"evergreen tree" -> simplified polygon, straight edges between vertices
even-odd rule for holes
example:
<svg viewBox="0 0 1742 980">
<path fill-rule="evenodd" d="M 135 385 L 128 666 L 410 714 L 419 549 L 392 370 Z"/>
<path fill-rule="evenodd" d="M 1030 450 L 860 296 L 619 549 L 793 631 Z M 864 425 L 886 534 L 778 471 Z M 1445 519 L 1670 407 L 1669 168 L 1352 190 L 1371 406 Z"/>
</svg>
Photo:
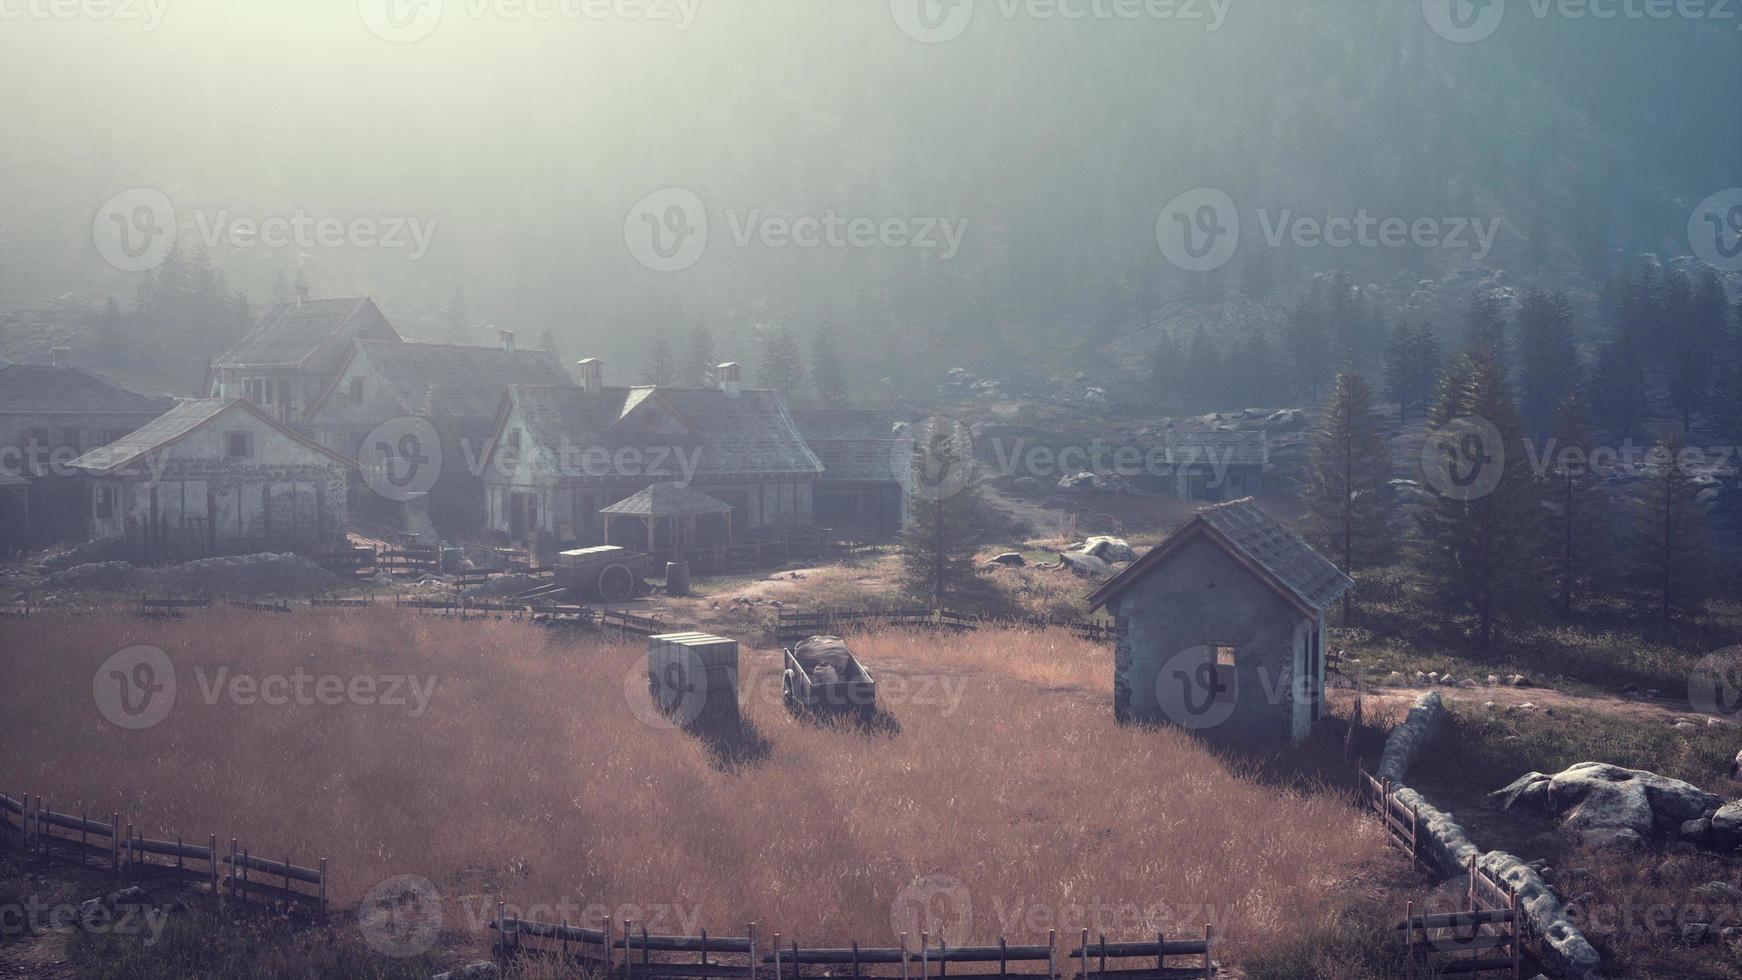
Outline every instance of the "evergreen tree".
<svg viewBox="0 0 1742 980">
<path fill-rule="evenodd" d="M 1243 268 L 1241 287 L 1242 294 L 1253 299 L 1269 299 L 1274 291 L 1274 280 L 1271 250 L 1267 248 L 1255 248 L 1250 251 Z"/>
<path fill-rule="evenodd" d="M 804 374 L 801 347 L 788 329 L 779 326 L 763 340 L 762 355 L 757 369 L 760 386 L 774 389 L 790 396 L 803 385 Z"/>
<path fill-rule="evenodd" d="M 961 424 L 930 418 L 910 430 L 915 442 L 909 506 L 911 519 L 902 536 L 902 579 L 907 592 L 937 608 L 955 599 L 971 597 L 982 589 L 975 563 L 975 552 L 986 532 L 986 517 L 978 486 L 971 436 Z"/>
<path fill-rule="evenodd" d="M 1553 425 L 1557 410 L 1575 389 L 1577 380 L 1577 358 L 1573 334 L 1571 305 L 1565 293 L 1547 293 L 1533 287 L 1525 296 L 1517 315 L 1518 350 L 1520 357 L 1521 408 L 1527 429 L 1536 438 L 1544 437 Z"/>
<path fill-rule="evenodd" d="M 1722 334 L 1722 317 L 1728 311 L 1721 281 L 1713 283 L 1717 290 L 1718 321 L 1711 320 L 1712 312 L 1699 310 L 1696 305 L 1695 287 L 1684 273 L 1677 271 L 1665 278 L 1663 286 L 1660 330 L 1662 347 L 1660 355 L 1670 407 L 1681 417 L 1683 433 L 1690 432 L 1693 414 L 1704 409 L 1711 381 L 1712 361 Z"/>
<path fill-rule="evenodd" d="M 687 372 L 689 383 L 699 387 L 707 387 L 712 385 L 714 370 L 719 362 L 712 335 L 705 324 L 698 324 L 690 337 L 688 368 Z"/>
<path fill-rule="evenodd" d="M 1545 446 L 1545 509 L 1550 516 L 1548 543 L 1558 567 L 1558 601 L 1563 616 L 1570 617 L 1575 609 L 1578 595 L 1602 580 L 1610 545 L 1609 495 L 1599 474 L 1592 468 L 1590 456 L 1594 444 L 1586 423 L 1583 399 L 1576 391 L 1566 397 L 1557 411 L 1550 442 Z"/>
<path fill-rule="evenodd" d="M 1718 345 L 1719 353 L 1715 369 L 1712 405 L 1712 422 L 1719 435 L 1728 445 L 1742 447 L 1742 301 L 1734 307 L 1732 315 L 1733 322 L 1724 340 Z"/>
<path fill-rule="evenodd" d="M 1504 363 L 1506 355 L 1506 318 L 1503 305 L 1499 299 L 1489 295 L 1475 297 L 1464 316 L 1465 342 L 1467 348 L 1473 351 L 1488 348 L 1495 352 L 1497 358 Z"/>
<path fill-rule="evenodd" d="M 1326 320 L 1326 310 L 1323 293 L 1317 287 L 1304 293 L 1291 313 L 1288 325 L 1287 347 L 1294 374 L 1294 384 L 1297 391 L 1304 393 L 1309 400 L 1316 401 L 1321 386 L 1330 372 L 1330 348 Z"/>
<path fill-rule="evenodd" d="M 826 404 L 839 404 L 846 399 L 846 381 L 833 328 L 824 322 L 818 327 L 811 346 L 811 359 L 810 380 L 820 400 Z"/>
<path fill-rule="evenodd" d="M 546 326 L 540 333 L 538 340 L 539 348 L 552 354 L 560 363 L 563 358 L 562 351 L 552 330 Z"/>
<path fill-rule="evenodd" d="M 657 386 L 670 386 L 676 384 L 678 379 L 676 361 L 671 345 L 664 335 L 658 335 L 653 340 L 644 374 L 645 383 Z"/>
<path fill-rule="evenodd" d="M 1633 334 L 1623 332 L 1606 344 L 1598 355 L 1592 376 L 1593 408 L 1596 421 L 1617 440 L 1629 438 L 1642 425 L 1649 411 L 1646 393 L 1646 374 Z"/>
<path fill-rule="evenodd" d="M 1307 526 L 1314 543 L 1339 558 L 1343 570 L 1353 576 L 1362 569 L 1391 560 L 1396 551 L 1392 523 L 1392 502 L 1388 485 L 1391 474 L 1379 417 L 1366 381 L 1357 373 L 1346 371 L 1338 374 L 1321 421 L 1310 437 L 1311 454 L 1303 497 L 1308 509 Z M 1346 592 L 1343 601 L 1343 624 L 1351 624 L 1351 598 Z"/>
<path fill-rule="evenodd" d="M 1421 564 L 1440 606 L 1449 612 L 1473 615 L 1480 649 L 1491 649 L 1497 620 L 1521 606 L 1538 579 L 1534 567 L 1537 496 L 1523 442 L 1523 426 L 1505 370 L 1492 348 L 1482 347 L 1459 358 L 1448 372 L 1430 418 L 1430 444 L 1445 456 L 1443 475 L 1423 474 L 1436 494 L 1420 514 L 1422 543 Z"/>
<path fill-rule="evenodd" d="M 1706 545 L 1704 516 L 1697 500 L 1699 488 L 1692 474 L 1679 458 L 1687 444 L 1679 434 L 1672 434 L 1653 448 L 1648 463 L 1648 478 L 1639 504 L 1634 549 L 1634 570 L 1639 585 L 1652 597 L 1662 623 L 1667 629 L 1676 616 L 1697 611 L 1707 596 L 1710 555 Z"/>
<path fill-rule="evenodd" d="M 1437 335 L 1431 325 L 1424 321 L 1413 325 L 1404 320 L 1394 329 L 1387 344 L 1385 355 L 1386 379 L 1386 395 L 1399 403 L 1401 420 L 1407 421 L 1411 409 L 1420 407 L 1424 412 L 1432 400 L 1440 366 L 1441 354 Z"/>
</svg>

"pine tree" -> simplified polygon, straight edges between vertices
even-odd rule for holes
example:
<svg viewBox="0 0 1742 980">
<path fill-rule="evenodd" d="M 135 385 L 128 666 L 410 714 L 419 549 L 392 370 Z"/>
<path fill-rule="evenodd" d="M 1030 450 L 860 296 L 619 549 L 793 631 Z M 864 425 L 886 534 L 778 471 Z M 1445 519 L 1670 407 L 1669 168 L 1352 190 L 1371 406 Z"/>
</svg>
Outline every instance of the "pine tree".
<svg viewBox="0 0 1742 980">
<path fill-rule="evenodd" d="M 552 330 L 548 326 L 539 333 L 538 344 L 539 348 L 552 354 L 560 363 L 563 358 L 562 351 Z"/>
<path fill-rule="evenodd" d="M 1320 388 L 1330 371 L 1330 348 L 1326 323 L 1326 309 L 1322 292 L 1315 288 L 1304 293 L 1291 313 L 1288 326 L 1287 348 L 1293 368 L 1295 388 L 1309 399 L 1316 402 Z"/>
<path fill-rule="evenodd" d="M 1488 348 L 1493 350 L 1499 360 L 1504 361 L 1506 354 L 1506 318 L 1502 303 L 1494 296 L 1482 295 L 1474 299 L 1464 315 L 1465 345 L 1472 351 Z"/>
<path fill-rule="evenodd" d="M 690 337 L 688 368 L 687 372 L 689 383 L 699 387 L 707 387 L 712 384 L 713 376 L 718 360 L 712 335 L 705 324 L 698 324 Z"/>
<path fill-rule="evenodd" d="M 1432 401 L 1441 370 L 1443 357 L 1439 337 L 1432 324 L 1424 320 L 1417 323 L 1410 337 L 1410 360 L 1414 370 L 1412 393 L 1412 403 L 1426 409 Z"/>
<path fill-rule="evenodd" d="M 1339 558 L 1344 571 L 1354 576 L 1362 569 L 1388 561 L 1396 553 L 1392 523 L 1392 499 L 1389 492 L 1390 469 L 1379 418 L 1368 385 L 1358 373 L 1346 371 L 1338 374 L 1321 421 L 1310 437 L 1311 454 L 1303 497 L 1308 509 L 1307 526 L 1313 542 Z M 1343 601 L 1343 624 L 1351 624 L 1351 599 L 1346 592 Z"/>
<path fill-rule="evenodd" d="M 1715 282 L 1720 320 L 1715 324 L 1707 320 L 1713 313 L 1697 309 L 1694 285 L 1685 274 L 1678 270 L 1665 278 L 1661 292 L 1662 300 L 1660 325 L 1662 361 L 1669 404 L 1681 419 L 1683 433 L 1691 431 L 1692 416 L 1705 407 L 1711 379 L 1712 362 L 1721 333 L 1721 318 L 1728 305 L 1721 282 Z"/>
<path fill-rule="evenodd" d="M 1558 567 L 1559 605 L 1563 616 L 1570 617 L 1576 608 L 1578 594 L 1602 580 L 1610 545 L 1610 499 L 1601 477 L 1591 465 L 1592 438 L 1586 423 L 1583 399 L 1576 391 L 1566 397 L 1557 411 L 1550 442 L 1545 446 L 1545 509 L 1550 516 L 1548 543 Z"/>
<path fill-rule="evenodd" d="M 1470 614 L 1475 618 L 1478 644 L 1485 651 L 1491 648 L 1498 619 L 1522 606 L 1538 579 L 1532 564 L 1538 527 L 1535 509 L 1538 500 L 1523 443 L 1523 429 L 1513 390 L 1493 349 L 1484 346 L 1457 359 L 1448 373 L 1430 417 L 1430 438 L 1448 458 L 1447 470 L 1459 478 L 1453 483 L 1424 474 L 1436 494 L 1420 514 L 1422 546 L 1421 565 L 1440 606 L 1450 612 Z"/>
<path fill-rule="evenodd" d="M 824 322 L 818 327 L 811 346 L 811 361 L 810 380 L 820 400 L 826 404 L 838 404 L 846 400 L 846 383 L 838 347 L 832 327 Z"/>
<path fill-rule="evenodd" d="M 1709 586 L 1710 557 L 1706 545 L 1704 516 L 1697 500 L 1699 488 L 1692 473 L 1679 461 L 1686 444 L 1680 434 L 1672 434 L 1653 448 L 1647 465 L 1648 475 L 1638 510 L 1634 550 L 1634 568 L 1638 584 L 1652 596 L 1662 624 L 1668 628 L 1677 616 L 1697 611 L 1706 597 Z"/>
<path fill-rule="evenodd" d="M 758 375 L 760 386 L 774 389 L 790 396 L 801 387 L 804 375 L 801 350 L 798 343 L 789 330 L 781 326 L 775 329 L 764 339 L 761 358 L 758 368 Z"/>
<path fill-rule="evenodd" d="M 664 335 L 654 337 L 644 375 L 645 383 L 657 386 L 670 386 L 677 383 L 677 369 L 675 357 L 671 345 Z"/>
<path fill-rule="evenodd" d="M 1631 333 L 1622 332 L 1603 347 L 1596 360 L 1591 381 L 1594 415 L 1598 423 L 1618 441 L 1632 436 L 1644 422 L 1649 410 L 1646 393 L 1646 376 L 1640 353 Z"/>
<path fill-rule="evenodd" d="M 979 491 L 971 437 L 961 425 L 930 418 L 914 426 L 911 433 L 915 441 L 909 505 L 911 519 L 902 536 L 902 579 L 907 592 L 939 609 L 951 600 L 971 597 L 983 589 L 973 558 L 987 528 L 984 507 Z"/>
<path fill-rule="evenodd" d="M 1416 371 L 1413 359 L 1412 330 L 1407 321 L 1401 321 L 1393 330 L 1388 340 L 1385 353 L 1385 395 L 1399 404 L 1399 421 L 1407 421 L 1415 383 Z"/>
<path fill-rule="evenodd" d="M 1521 408 L 1527 429 L 1536 438 L 1544 437 L 1553 425 L 1557 409 L 1575 389 L 1577 377 L 1577 356 L 1574 342 L 1570 301 L 1564 292 L 1551 294 L 1532 287 L 1522 302 L 1517 317 L 1518 348 L 1520 359 Z"/>
<path fill-rule="evenodd" d="M 1714 374 L 1714 386 L 1712 402 L 1712 422 L 1720 437 L 1730 446 L 1742 446 L 1742 301 L 1733 308 L 1731 325 L 1724 340 L 1718 345 L 1719 353 Z"/>
</svg>

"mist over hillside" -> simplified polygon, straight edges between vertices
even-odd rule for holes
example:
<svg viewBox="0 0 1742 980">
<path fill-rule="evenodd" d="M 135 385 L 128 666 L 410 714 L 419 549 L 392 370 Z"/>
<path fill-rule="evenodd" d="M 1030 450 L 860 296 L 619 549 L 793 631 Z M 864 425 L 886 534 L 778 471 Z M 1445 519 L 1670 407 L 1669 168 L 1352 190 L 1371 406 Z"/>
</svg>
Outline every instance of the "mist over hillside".
<svg viewBox="0 0 1742 980">
<path fill-rule="evenodd" d="M 769 331 L 834 329 L 854 388 L 934 382 L 945 360 L 1017 375 L 1121 364 L 1201 325 L 1230 337 L 1275 329 L 1318 274 L 1345 269 L 1384 321 L 1426 318 L 1449 332 L 1474 294 L 1514 297 L 1530 285 L 1569 292 L 1581 336 L 1601 332 L 1600 294 L 1609 275 L 1689 254 L 1689 211 L 1710 193 L 1737 184 L 1742 138 L 1733 110 L 1742 81 L 1735 21 L 1572 17 L 1517 2 L 1490 37 L 1464 44 L 1441 35 L 1415 0 L 1319 3 L 1039 4 L 985 1 L 931 35 L 897 3 L 778 0 L 655 4 L 630 17 L 576 5 L 452 2 L 401 32 L 353 0 L 259 6 L 209 0 L 173 0 L 158 22 L 14 19 L 0 33 L 0 87 L 9 95 L 0 158 L 0 310 L 66 310 L 94 319 L 109 298 L 130 311 L 144 276 L 114 268 L 92 243 L 107 200 L 134 187 L 162 192 L 190 262 L 200 251 L 257 312 L 301 276 L 316 296 L 370 294 L 408 335 L 489 342 L 487 323 L 554 341 L 567 357 L 601 355 L 613 377 L 638 381 L 655 336 L 678 345 L 706 326 L 720 354 L 755 364 Z M 1158 215 L 1180 195 L 1203 187 L 1225 192 L 1241 219 L 1238 252 L 1211 276 L 1180 269 L 1158 246 Z M 673 272 L 648 267 L 631 244 L 649 207 L 664 221 L 673 189 L 707 216 L 706 249 Z M 1337 247 L 1330 219 L 1435 223 L 1434 241 Z M 182 325 L 145 341 L 194 374 L 235 325 Z M 11 318 L 1 354 L 33 356 L 47 335 Z M 279 248 L 248 235 L 276 219 L 292 227 Z M 323 218 L 348 229 L 327 241 L 313 229 Z"/>
</svg>

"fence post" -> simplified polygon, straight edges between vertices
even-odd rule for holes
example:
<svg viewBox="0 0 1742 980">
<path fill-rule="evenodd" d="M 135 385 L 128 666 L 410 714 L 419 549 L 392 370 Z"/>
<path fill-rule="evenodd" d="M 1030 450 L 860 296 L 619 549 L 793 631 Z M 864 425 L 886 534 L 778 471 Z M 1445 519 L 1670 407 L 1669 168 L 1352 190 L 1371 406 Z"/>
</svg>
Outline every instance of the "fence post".
<svg viewBox="0 0 1742 980">
<path fill-rule="evenodd" d="M 929 966 L 929 930 L 922 930 L 920 937 L 920 950 L 921 980 L 926 980 L 930 977 Z"/>
<path fill-rule="evenodd" d="M 1206 923 L 1205 928 L 1204 975 L 1205 980 L 1210 980 L 1213 976 L 1213 965 L 1212 954 L 1214 937 L 1212 924 Z"/>
<path fill-rule="evenodd" d="M 1059 975 L 1056 966 L 1056 940 L 1057 936 L 1056 929 L 1050 929 L 1048 936 L 1048 976 L 1056 979 Z"/>
<path fill-rule="evenodd" d="M 749 954 L 749 980 L 756 980 L 757 961 L 756 950 L 756 922 L 750 922 L 747 927 Z"/>
<path fill-rule="evenodd" d="M 1405 921 L 1406 935 L 1406 978 L 1413 980 L 1415 955 L 1415 918 L 1413 914 L 1413 901 L 1407 901 L 1406 906 L 1406 917 Z"/>
<path fill-rule="evenodd" d="M 117 811 L 111 811 L 111 848 L 112 870 L 117 878 L 121 876 L 120 853 L 120 826 L 119 815 Z"/>
<path fill-rule="evenodd" d="M 776 931 L 773 935 L 772 949 L 773 947 L 773 959 L 775 975 L 775 980 L 781 980 L 781 963 L 780 934 Z M 904 967 L 904 980 L 905 980 L 905 965 Z"/>
<path fill-rule="evenodd" d="M 215 834 L 210 834 L 208 838 L 208 846 L 207 855 L 209 866 L 211 890 L 211 894 L 215 902 L 221 901 L 218 866 L 219 866 L 219 856 L 216 850 L 216 839 Z"/>
<path fill-rule="evenodd" d="M 1080 935 L 1080 949 L 1081 957 L 1079 969 L 1079 976 L 1082 980 L 1086 980 L 1088 973 L 1087 967 L 1088 963 L 1088 940 L 1089 934 L 1087 928 L 1082 928 Z"/>
</svg>

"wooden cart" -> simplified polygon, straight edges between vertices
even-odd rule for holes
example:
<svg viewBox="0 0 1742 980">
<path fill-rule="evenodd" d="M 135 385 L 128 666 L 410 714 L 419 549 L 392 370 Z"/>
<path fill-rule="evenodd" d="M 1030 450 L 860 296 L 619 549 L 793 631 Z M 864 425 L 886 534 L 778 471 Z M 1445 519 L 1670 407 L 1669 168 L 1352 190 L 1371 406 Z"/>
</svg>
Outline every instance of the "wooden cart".
<svg viewBox="0 0 1742 980">
<path fill-rule="evenodd" d="M 847 654 L 847 666 L 838 681 L 818 683 L 797 657 L 795 647 L 784 647 L 783 699 L 790 709 L 829 712 L 855 711 L 862 715 L 871 715 L 876 709 L 876 685 L 872 676 L 849 650 Z"/>
<path fill-rule="evenodd" d="M 648 567 L 648 555 L 629 551 L 619 546 L 598 546 L 562 552 L 555 558 L 555 583 L 574 598 L 622 601 L 645 592 L 644 580 Z"/>
</svg>

